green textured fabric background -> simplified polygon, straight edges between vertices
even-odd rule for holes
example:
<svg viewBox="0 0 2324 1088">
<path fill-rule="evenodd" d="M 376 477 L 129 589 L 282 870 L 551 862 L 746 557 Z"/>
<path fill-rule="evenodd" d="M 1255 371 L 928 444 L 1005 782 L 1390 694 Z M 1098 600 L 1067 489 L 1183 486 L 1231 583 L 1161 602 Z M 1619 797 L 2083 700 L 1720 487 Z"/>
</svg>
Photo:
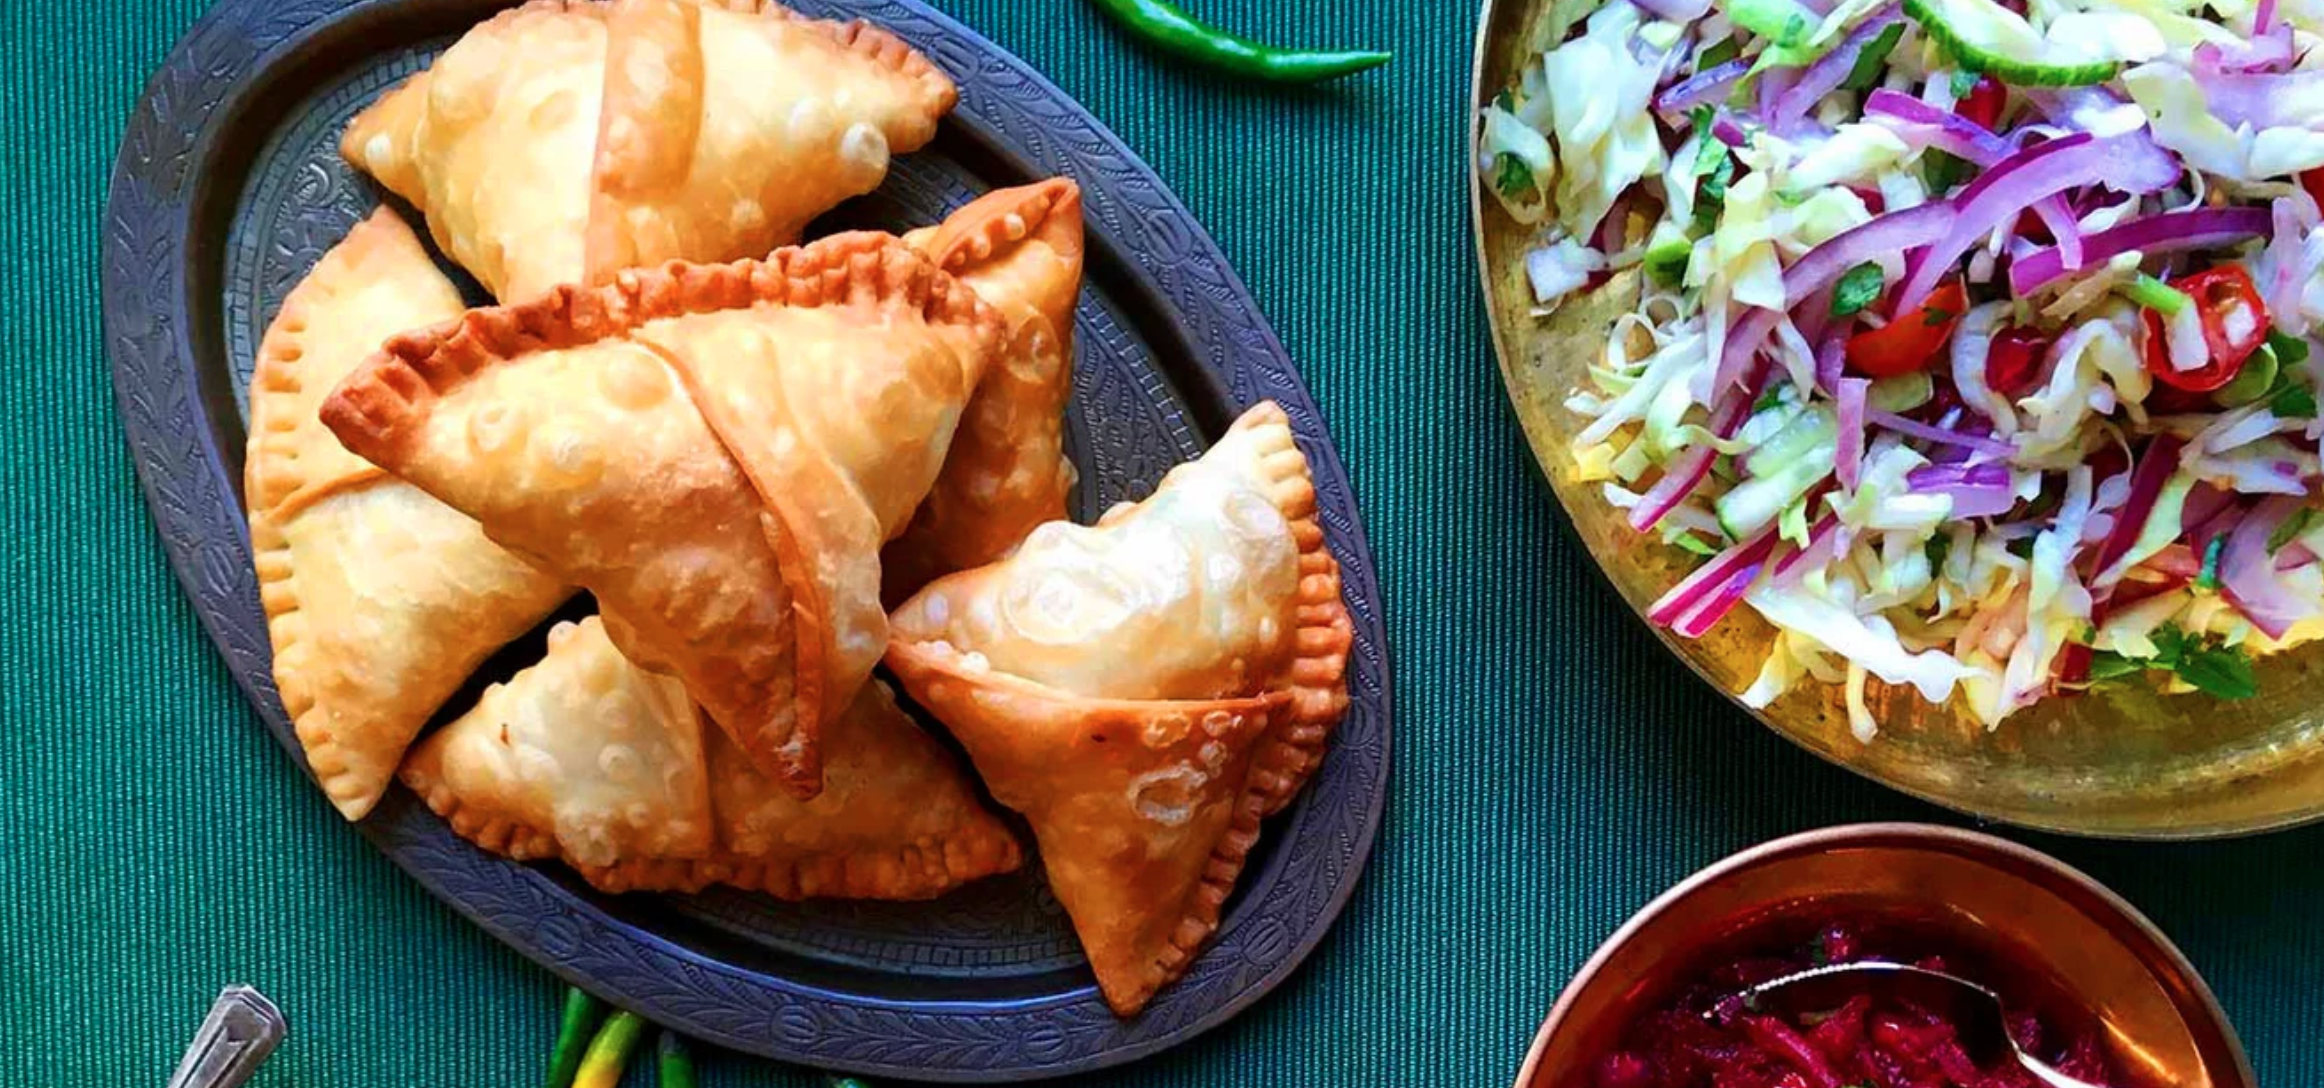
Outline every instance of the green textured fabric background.
<svg viewBox="0 0 2324 1088">
<path fill-rule="evenodd" d="M 1369 874 L 1333 935 L 1288 985 L 1232 1024 L 1168 1056 L 1081 1082 L 1140 1086 L 1507 1085 L 1554 994 L 1599 940 L 1658 891 L 1725 853 L 1794 830 L 1867 818 L 1949 818 L 1820 764 L 1759 728 L 1689 674 L 1630 619 L 1564 529 L 1501 395 L 1477 298 L 1461 167 L 1473 2 L 1188 1 L 1200 13 L 1260 38 L 1396 49 L 1392 66 L 1330 90 L 1281 92 L 1227 84 L 1132 47 L 1079 0 L 940 0 L 940 5 L 1049 74 L 1148 159 L 1217 237 L 1302 365 L 1353 473 L 1378 558 L 1397 672 L 1396 769 L 1387 823 Z M 534 1083 L 553 1030 L 559 986 L 432 900 L 346 828 L 258 726 L 184 604 L 140 503 L 109 391 L 99 320 L 99 235 L 109 164 L 142 85 L 206 0 L 9 0 L 0 6 L 0 321 L 10 378 L 0 385 L 0 736 L 0 1085 L 159 1085 L 219 985 L 247 980 L 279 1000 L 294 1027 L 260 1085 L 473 1088 Z M 2194 847 L 2105 845 L 2028 837 L 2110 882 L 2164 925 L 2210 977 L 2268 1086 L 2324 1085 L 2324 829 Z M 703 1071 L 713 1088 L 810 1083 L 803 1071 L 720 1054 Z"/>
</svg>

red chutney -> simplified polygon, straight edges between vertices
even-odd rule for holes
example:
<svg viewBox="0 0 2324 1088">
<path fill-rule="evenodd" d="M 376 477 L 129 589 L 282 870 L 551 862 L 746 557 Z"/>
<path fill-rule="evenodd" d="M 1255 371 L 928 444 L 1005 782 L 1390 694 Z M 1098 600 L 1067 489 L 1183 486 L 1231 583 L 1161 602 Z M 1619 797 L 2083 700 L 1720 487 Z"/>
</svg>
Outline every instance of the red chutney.
<svg viewBox="0 0 2324 1088">
<path fill-rule="evenodd" d="M 1734 994 L 1751 986 L 1826 963 L 1877 960 L 1909 963 L 1982 981 L 1989 979 L 1955 957 L 1932 954 L 1928 941 L 1864 926 L 1832 925 L 1804 945 L 1776 955 L 1746 957 L 1723 963 L 1666 1007 L 1639 1020 L 1625 1036 L 1623 1049 L 1599 1061 L 1593 1088 L 2044 1088 L 2039 1081 L 2011 1062 L 1980 1069 L 1958 1041 L 1955 1026 L 1935 1012 L 1903 999 L 1857 994 L 1834 1012 L 1818 1016 L 1779 1016 L 1748 1010 Z M 2013 1008 L 2008 1017 L 2010 1032 L 2023 1048 L 2070 1075 L 2097 1086 L 2116 1084 L 2093 1029 L 2062 1030 L 2060 1020 Z"/>
</svg>

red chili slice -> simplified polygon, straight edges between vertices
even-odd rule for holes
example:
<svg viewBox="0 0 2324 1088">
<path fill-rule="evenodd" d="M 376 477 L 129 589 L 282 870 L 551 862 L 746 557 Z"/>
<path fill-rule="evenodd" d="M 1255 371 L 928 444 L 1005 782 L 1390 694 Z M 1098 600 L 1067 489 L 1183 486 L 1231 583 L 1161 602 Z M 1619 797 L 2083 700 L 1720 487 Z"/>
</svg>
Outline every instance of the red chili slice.
<svg viewBox="0 0 2324 1088">
<path fill-rule="evenodd" d="M 1861 331 L 1850 336 L 1845 346 L 1845 359 L 1849 368 L 1860 375 L 1877 378 L 1894 376 L 1920 370 L 1946 345 L 1966 308 L 1966 291 L 1958 280 L 1949 280 L 1937 288 L 1921 306 L 1906 314 L 1898 315 L 1880 328 Z"/>
<path fill-rule="evenodd" d="M 2191 393 L 2205 393 L 2221 388 L 2234 379 L 2253 352 L 2265 341 L 2269 327 L 2269 313 L 2248 273 L 2239 265 L 2223 265 L 2171 281 L 2173 286 L 2190 296 L 2197 307 L 2208 357 L 2201 366 L 2191 370 L 2180 370 L 2172 364 L 2163 318 L 2152 310 L 2141 311 L 2145 337 L 2144 359 L 2148 370 L 2165 386 Z"/>
</svg>

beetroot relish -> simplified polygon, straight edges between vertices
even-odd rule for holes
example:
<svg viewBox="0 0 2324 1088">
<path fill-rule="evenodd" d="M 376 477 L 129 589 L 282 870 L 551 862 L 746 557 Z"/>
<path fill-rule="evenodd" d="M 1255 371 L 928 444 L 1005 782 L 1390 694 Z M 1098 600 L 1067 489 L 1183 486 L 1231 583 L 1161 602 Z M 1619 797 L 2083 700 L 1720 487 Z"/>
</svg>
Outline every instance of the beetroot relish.
<svg viewBox="0 0 2324 1088">
<path fill-rule="evenodd" d="M 2011 1063 L 1980 1069 L 1961 1045 L 1954 1026 L 1937 1013 L 1908 1001 L 1857 994 L 1836 1010 L 1819 1016 L 1781 1017 L 1750 1009 L 1733 995 L 1750 986 L 1825 963 L 1882 959 L 1951 971 L 1945 956 L 1929 954 L 1925 943 L 1908 948 L 1895 935 L 1836 924 L 1821 931 L 1810 945 L 1783 955 L 1746 957 L 1722 964 L 1672 1004 L 1639 1020 L 1626 1035 L 1624 1048 L 1599 1061 L 1593 1088 L 2043 1088 L 2040 1082 Z M 2012 1011 L 2009 1030 L 2020 1044 L 2066 1073 L 2093 1084 L 2112 1084 L 2112 1074 L 2093 1031 L 2062 1032 L 2031 1013 Z"/>
</svg>

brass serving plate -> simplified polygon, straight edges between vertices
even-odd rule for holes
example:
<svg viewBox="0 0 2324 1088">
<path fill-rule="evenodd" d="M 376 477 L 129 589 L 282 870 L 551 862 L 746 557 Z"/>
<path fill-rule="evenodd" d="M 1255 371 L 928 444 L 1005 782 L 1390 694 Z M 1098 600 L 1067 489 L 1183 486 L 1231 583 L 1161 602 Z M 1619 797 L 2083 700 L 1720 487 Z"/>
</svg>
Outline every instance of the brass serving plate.
<svg viewBox="0 0 2324 1088">
<path fill-rule="evenodd" d="M 2259 662 L 2260 697 L 2236 702 L 2122 689 L 2047 702 L 2014 715 L 1993 732 L 1953 707 L 1929 707 L 1910 692 L 1870 692 L 1882 735 L 1868 745 L 1850 734 L 1841 691 L 1809 681 L 1754 717 L 1818 755 L 1909 794 L 1978 816 L 2041 829 L 2114 838 L 2197 838 L 2244 834 L 2324 819 L 2324 642 Z M 1530 231 L 1508 217 L 1470 172 L 1470 196 L 1484 295 L 1505 386 L 1537 458 L 1578 535 L 1642 622 L 1649 604 L 1684 575 L 1686 553 L 1641 538 L 1591 485 L 1577 481 L 1571 439 L 1582 423 L 1562 402 L 1586 381 L 1586 364 L 1601 351 L 1604 330 L 1636 297 L 1635 273 L 1617 276 L 1591 298 L 1570 300 L 1551 319 L 1533 319 L 1521 264 Z M 1732 697 L 1757 676 L 1772 630 L 1745 608 L 1698 642 L 1656 633 L 1707 681 Z M 1471 113 L 1507 84 L 1527 53 L 1528 33 L 1550 0 L 1486 0 L 1479 23 Z"/>
<path fill-rule="evenodd" d="M 1706 868 L 1649 904 L 1604 943 L 1570 983 L 1539 1030 L 1516 1083 L 1517 1088 L 1555 1088 L 1592 1083 L 1594 1067 L 1639 1016 L 1665 1003 L 1709 955 L 1746 950 L 1771 922 L 1839 916 L 1903 919 L 1933 927 L 1963 949 L 2024 968 L 2019 985 L 2045 985 L 2053 1006 L 2089 1010 L 2129 1088 L 2256 1088 L 2257 1081 L 2234 1030 L 2201 977 L 2169 940 L 2130 905 L 2087 876 L 2039 852 L 1984 835 L 1921 824 L 1875 824 L 1817 830 L 1752 848 Z"/>
</svg>

